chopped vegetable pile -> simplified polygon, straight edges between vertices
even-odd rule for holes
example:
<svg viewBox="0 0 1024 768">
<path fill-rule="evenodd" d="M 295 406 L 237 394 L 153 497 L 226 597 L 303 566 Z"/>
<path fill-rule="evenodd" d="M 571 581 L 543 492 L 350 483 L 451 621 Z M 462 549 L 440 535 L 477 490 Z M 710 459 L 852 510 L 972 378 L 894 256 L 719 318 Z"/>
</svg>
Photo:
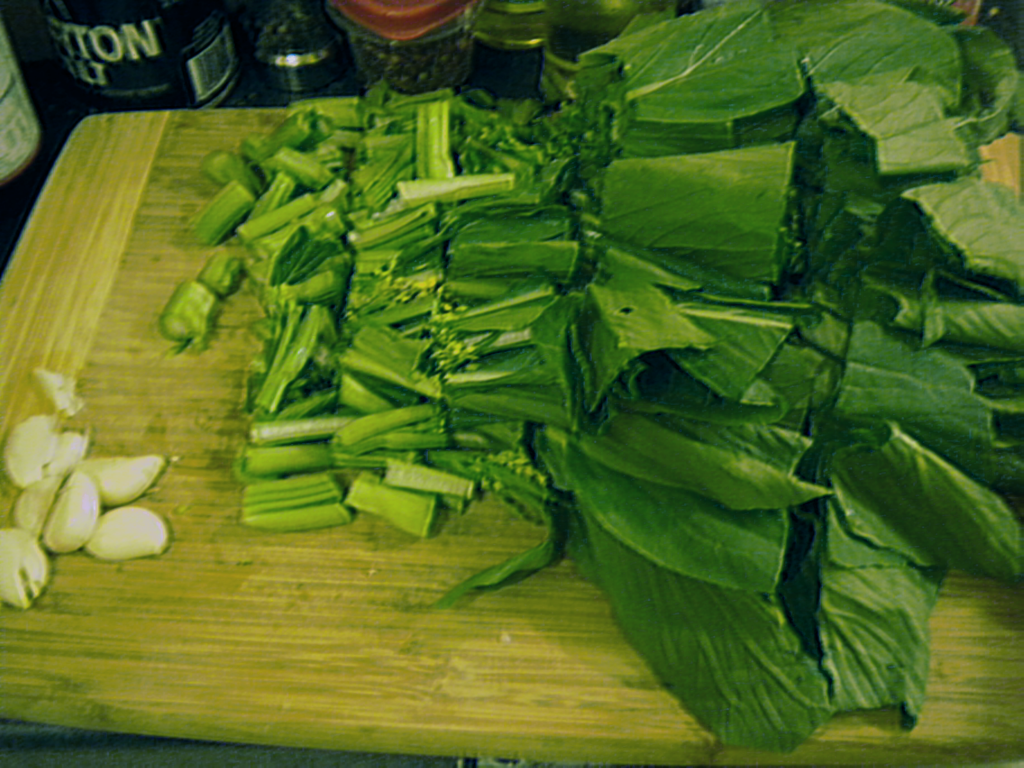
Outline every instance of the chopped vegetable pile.
<svg viewBox="0 0 1024 768">
<path fill-rule="evenodd" d="M 547 530 L 545 542 L 458 585 L 440 603 L 451 607 L 467 594 L 512 583 L 569 555 L 605 591 L 626 636 L 688 710 L 726 744 L 791 751 L 838 711 L 899 707 L 909 728 L 922 710 L 929 664 L 928 618 L 950 568 L 1013 583 L 1022 573 L 1021 524 L 1006 499 L 1024 491 L 1024 216 L 1011 191 L 980 180 L 979 150 L 1010 127 L 1018 77 L 1012 54 L 994 35 L 910 0 L 790 0 L 768 4 L 732 3 L 676 19 L 641 18 L 618 38 L 581 56 L 576 101 L 546 112 L 530 101 L 499 101 L 479 92 L 398 95 L 379 84 L 361 97 L 298 101 L 277 129 L 205 158 L 202 168 L 222 189 L 195 219 L 196 237 L 217 249 L 203 273 L 177 290 L 161 318 L 160 331 L 182 348 L 209 344 L 217 311 L 243 274 L 266 314 L 256 329 L 265 347 L 252 368 L 246 405 L 253 427 L 238 463 L 245 524 L 278 532 L 344 524 L 360 513 L 378 514 L 414 536 L 430 536 L 485 490 Z"/>
</svg>

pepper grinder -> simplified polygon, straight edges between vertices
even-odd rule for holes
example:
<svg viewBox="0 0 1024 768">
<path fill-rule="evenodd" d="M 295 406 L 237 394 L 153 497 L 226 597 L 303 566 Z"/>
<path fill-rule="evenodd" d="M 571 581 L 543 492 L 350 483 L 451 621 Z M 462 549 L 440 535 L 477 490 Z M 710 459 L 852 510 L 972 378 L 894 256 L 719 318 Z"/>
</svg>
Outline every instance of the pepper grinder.
<svg viewBox="0 0 1024 768">
<path fill-rule="evenodd" d="M 244 26 L 252 46 L 254 58 L 267 72 L 271 85 L 279 90 L 294 93 L 316 90 L 335 80 L 341 74 L 339 37 L 330 27 L 321 3 L 316 0 L 249 0 L 244 19 Z"/>
</svg>

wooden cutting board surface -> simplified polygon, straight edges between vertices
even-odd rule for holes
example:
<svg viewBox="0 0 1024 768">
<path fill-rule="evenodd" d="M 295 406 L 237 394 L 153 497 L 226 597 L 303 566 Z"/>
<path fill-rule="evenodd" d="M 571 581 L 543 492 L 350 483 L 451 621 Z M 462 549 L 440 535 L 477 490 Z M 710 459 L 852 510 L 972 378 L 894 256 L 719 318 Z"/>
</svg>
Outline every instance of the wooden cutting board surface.
<svg viewBox="0 0 1024 768">
<path fill-rule="evenodd" d="M 916 730 L 903 732 L 893 711 L 839 715 L 792 755 L 769 755 L 720 746 L 659 684 L 618 632 L 602 595 L 567 563 L 445 613 L 427 606 L 464 577 L 540 540 L 540 531 L 485 502 L 430 541 L 418 541 L 364 516 L 350 526 L 314 533 L 266 534 L 239 526 L 239 490 L 229 468 L 245 437 L 239 407 L 245 369 L 256 347 L 245 329 L 258 312 L 252 298 L 241 294 L 228 302 L 212 347 L 205 354 L 171 357 L 155 329 L 156 317 L 177 281 L 194 276 L 209 252 L 192 241 L 185 223 L 215 190 L 197 171 L 202 154 L 216 148 L 233 149 L 245 133 L 267 131 L 282 115 L 273 109 L 107 114 L 86 119 L 71 137 L 38 203 L 0 288 L 0 432 L 45 407 L 30 383 L 37 365 L 76 376 L 88 407 L 68 424 L 92 429 L 95 456 L 163 452 L 176 460 L 146 503 L 170 519 L 175 543 L 164 557 L 114 565 L 77 553 L 54 558 L 52 583 L 30 611 L 0 608 L 0 717 L 142 734 L 267 744 L 434 755 L 519 757 L 553 761 L 665 764 L 948 763 L 1024 759 L 1024 590 L 955 575 L 949 579 L 932 620 L 933 652 L 929 697 Z M 996 149 L 993 172 L 1019 184 L 1016 136 Z M 6 487 L 0 509 L 3 524 L 14 494 Z"/>
</svg>

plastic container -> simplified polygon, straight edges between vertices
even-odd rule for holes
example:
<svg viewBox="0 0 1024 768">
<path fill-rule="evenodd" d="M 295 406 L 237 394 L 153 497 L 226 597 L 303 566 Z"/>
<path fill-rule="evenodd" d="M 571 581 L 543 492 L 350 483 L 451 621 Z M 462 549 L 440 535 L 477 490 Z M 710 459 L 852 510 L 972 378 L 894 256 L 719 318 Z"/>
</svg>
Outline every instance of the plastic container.
<svg viewBox="0 0 1024 768">
<path fill-rule="evenodd" d="M 31 164 L 38 152 L 41 142 L 41 128 L 25 85 L 16 59 L 2 20 L 0 18 L 0 186 L 12 180 Z"/>
<path fill-rule="evenodd" d="M 102 105 L 141 107 L 194 107 L 215 105 L 225 98 L 238 79 L 239 65 L 233 33 L 223 0 L 62 0 L 42 3 L 50 35 L 61 64 L 77 85 Z"/>
<path fill-rule="evenodd" d="M 472 71 L 474 47 L 473 32 L 478 0 L 328 0 L 327 13 L 346 33 L 359 76 L 369 86 L 384 79 L 395 90 L 406 93 L 420 93 L 446 87 L 457 87 L 468 79 Z"/>
</svg>

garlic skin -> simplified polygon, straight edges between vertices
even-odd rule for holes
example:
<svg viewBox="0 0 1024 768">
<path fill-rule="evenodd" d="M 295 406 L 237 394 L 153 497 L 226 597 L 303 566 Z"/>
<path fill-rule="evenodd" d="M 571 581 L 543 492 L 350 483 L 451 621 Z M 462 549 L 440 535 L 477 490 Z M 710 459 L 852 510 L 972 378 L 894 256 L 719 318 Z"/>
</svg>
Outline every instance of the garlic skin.
<svg viewBox="0 0 1024 768">
<path fill-rule="evenodd" d="M 54 455 L 50 462 L 43 469 L 44 476 L 55 476 L 64 477 L 70 472 L 84 459 L 90 444 L 90 439 L 87 433 L 72 431 L 64 431 L 59 434 Z"/>
<path fill-rule="evenodd" d="M 53 553 L 67 553 L 81 548 L 91 537 L 97 525 L 100 513 L 100 496 L 96 485 L 88 475 L 77 470 L 71 473 L 60 490 L 44 526 L 42 536 L 44 546 Z"/>
<path fill-rule="evenodd" d="M 48 582 L 50 574 L 49 560 L 33 535 L 19 528 L 0 528 L 0 601 L 21 609 L 27 609 L 42 591 Z"/>
<path fill-rule="evenodd" d="M 99 491 L 102 504 L 106 507 L 118 507 L 123 506 L 137 499 L 153 486 L 167 467 L 168 461 L 166 457 L 159 455 L 146 455 L 134 457 L 108 457 L 84 459 L 78 466 L 78 470 L 88 475 L 95 483 Z"/>
<path fill-rule="evenodd" d="M 28 418 L 13 427 L 8 434 L 4 447 L 3 457 L 6 473 L 15 486 L 22 489 L 43 477 L 45 467 L 53 459 L 57 449 L 58 441 L 57 417 L 53 415 L 36 415 Z"/>
<path fill-rule="evenodd" d="M 38 538 L 41 534 L 50 511 L 53 506 L 59 491 L 64 481 L 64 476 L 47 476 L 27 486 L 16 499 L 12 509 L 12 517 L 15 527 L 26 531 Z"/>
<path fill-rule="evenodd" d="M 128 506 L 111 510 L 101 516 L 95 531 L 85 546 L 85 551 L 97 559 L 109 561 L 121 561 L 163 554 L 169 546 L 170 536 L 167 524 L 161 516 L 144 507 Z"/>
<path fill-rule="evenodd" d="M 66 416 L 72 416 L 79 412 L 84 406 L 84 400 L 76 394 L 77 383 L 75 379 L 43 368 L 37 368 L 33 371 L 35 382 L 42 393 L 58 412 Z"/>
</svg>

